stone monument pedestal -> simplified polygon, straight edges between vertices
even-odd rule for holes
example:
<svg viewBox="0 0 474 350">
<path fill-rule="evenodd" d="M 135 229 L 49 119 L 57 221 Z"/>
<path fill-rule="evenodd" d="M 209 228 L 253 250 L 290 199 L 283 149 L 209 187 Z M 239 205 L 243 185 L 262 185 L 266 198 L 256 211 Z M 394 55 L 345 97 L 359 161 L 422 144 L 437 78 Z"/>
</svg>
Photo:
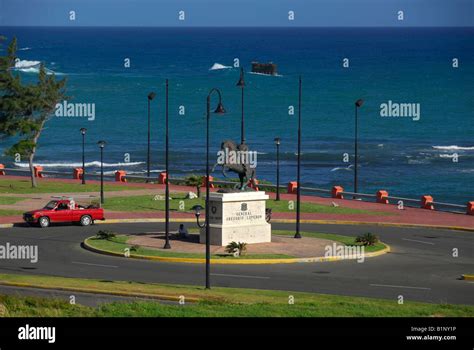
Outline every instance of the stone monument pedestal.
<svg viewBox="0 0 474 350">
<path fill-rule="evenodd" d="M 242 242 L 249 244 L 271 242 L 271 225 L 266 222 L 266 200 L 270 197 L 264 192 L 257 191 L 253 192 L 210 193 L 209 201 L 210 209 L 209 215 L 210 235 L 210 245 L 227 246 L 231 241 Z M 206 243 L 205 228 L 200 230 L 200 243 Z"/>
</svg>

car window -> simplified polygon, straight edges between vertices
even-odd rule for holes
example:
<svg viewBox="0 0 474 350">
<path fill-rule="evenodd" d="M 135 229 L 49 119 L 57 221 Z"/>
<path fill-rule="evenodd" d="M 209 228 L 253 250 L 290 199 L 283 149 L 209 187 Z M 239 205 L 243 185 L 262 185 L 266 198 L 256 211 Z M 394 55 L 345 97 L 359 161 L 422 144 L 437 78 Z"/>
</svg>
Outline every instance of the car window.
<svg viewBox="0 0 474 350">
<path fill-rule="evenodd" d="M 59 204 L 57 209 L 60 210 L 65 210 L 69 209 L 69 208 L 67 204 L 68 203 L 61 203 Z"/>
<path fill-rule="evenodd" d="M 56 207 L 57 201 L 51 201 L 43 208 L 46 209 L 51 210 L 55 208 Z"/>
</svg>

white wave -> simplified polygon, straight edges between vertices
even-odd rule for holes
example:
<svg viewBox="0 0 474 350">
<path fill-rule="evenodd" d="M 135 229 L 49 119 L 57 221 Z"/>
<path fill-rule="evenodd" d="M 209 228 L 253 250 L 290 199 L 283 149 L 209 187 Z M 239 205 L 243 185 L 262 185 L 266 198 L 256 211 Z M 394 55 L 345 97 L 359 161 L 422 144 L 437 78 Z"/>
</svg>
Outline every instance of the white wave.
<svg viewBox="0 0 474 350">
<path fill-rule="evenodd" d="M 230 69 L 233 67 L 229 66 L 226 66 L 219 63 L 214 63 L 212 67 L 208 70 L 217 70 L 226 69 Z"/>
<path fill-rule="evenodd" d="M 474 146 L 466 147 L 454 145 L 449 145 L 451 146 L 432 146 L 433 149 L 442 150 L 474 150 Z"/>
<path fill-rule="evenodd" d="M 336 167 L 332 169 L 331 168 L 331 172 L 342 170 L 351 171 L 353 170 L 351 169 L 353 166 L 352 164 L 347 167 Z"/>
<path fill-rule="evenodd" d="M 19 48 L 18 51 L 25 51 L 33 49 L 30 47 L 25 47 L 23 48 Z"/>
<path fill-rule="evenodd" d="M 454 153 L 455 154 L 440 154 L 439 157 L 444 158 L 452 158 L 460 156 L 458 155 Z"/>
<path fill-rule="evenodd" d="M 251 71 L 247 73 L 251 74 L 265 76 L 279 77 L 283 77 L 283 75 L 279 74 L 268 74 L 256 72 L 254 72 Z"/>
<path fill-rule="evenodd" d="M 39 66 L 41 62 L 40 61 L 36 61 L 24 60 L 16 59 L 14 68 L 17 69 L 23 69 L 28 68 L 35 67 Z"/>
<path fill-rule="evenodd" d="M 15 66 L 12 68 L 18 71 L 20 71 L 24 73 L 39 73 L 41 61 L 35 61 L 23 60 L 17 59 L 15 62 Z M 50 69 L 46 68 L 45 67 L 46 73 L 46 74 L 51 75 L 51 74 L 60 75 L 64 75 L 64 73 L 58 72 L 56 72 Z"/>
<path fill-rule="evenodd" d="M 35 163 L 34 166 L 38 166 L 54 168 L 69 168 L 82 167 L 82 163 L 77 162 L 75 163 Z M 134 166 L 142 164 L 145 164 L 145 162 L 121 162 L 117 163 L 103 163 L 104 167 L 121 167 Z M 101 164 L 100 161 L 94 161 L 92 162 L 86 162 L 85 165 L 87 167 L 100 167 Z M 29 163 L 14 163 L 14 165 L 21 168 L 25 168 L 29 167 Z"/>
<path fill-rule="evenodd" d="M 408 159 L 408 164 L 428 164 L 430 163 L 429 159 L 425 159 L 427 158 L 423 159 Z"/>
</svg>

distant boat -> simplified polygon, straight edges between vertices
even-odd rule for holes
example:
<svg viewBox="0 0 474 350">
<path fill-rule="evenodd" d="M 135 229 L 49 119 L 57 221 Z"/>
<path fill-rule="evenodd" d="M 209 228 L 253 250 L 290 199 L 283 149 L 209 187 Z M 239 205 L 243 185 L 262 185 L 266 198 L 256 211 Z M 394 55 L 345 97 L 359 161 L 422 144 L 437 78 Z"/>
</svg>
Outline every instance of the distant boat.
<svg viewBox="0 0 474 350">
<path fill-rule="evenodd" d="M 277 75 L 277 65 L 271 62 L 268 63 L 252 62 L 252 72 L 255 73 L 271 75 Z"/>
</svg>

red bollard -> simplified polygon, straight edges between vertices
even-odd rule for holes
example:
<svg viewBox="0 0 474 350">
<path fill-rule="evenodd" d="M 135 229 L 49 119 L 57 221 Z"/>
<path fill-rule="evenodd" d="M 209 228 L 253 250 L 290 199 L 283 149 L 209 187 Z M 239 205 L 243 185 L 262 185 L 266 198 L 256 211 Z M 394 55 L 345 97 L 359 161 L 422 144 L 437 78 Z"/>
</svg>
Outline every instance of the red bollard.
<svg viewBox="0 0 474 350">
<path fill-rule="evenodd" d="M 289 194 L 293 194 L 297 192 L 298 184 L 296 181 L 292 181 L 288 183 L 287 189 L 287 193 Z"/>
<path fill-rule="evenodd" d="M 334 186 L 332 189 L 332 198 L 342 199 L 344 198 L 342 193 L 344 190 L 342 186 Z"/>
<path fill-rule="evenodd" d="M 425 209 L 434 210 L 433 197 L 428 195 L 425 195 L 421 197 L 421 208 Z"/>
<path fill-rule="evenodd" d="M 259 191 L 258 184 L 259 183 L 257 179 L 253 179 L 253 181 L 251 180 L 249 180 L 247 185 L 251 188 L 255 190 L 255 191 Z"/>
<path fill-rule="evenodd" d="M 119 170 L 115 172 L 115 181 L 118 182 L 127 182 L 126 177 L 126 172 L 122 170 Z"/>
<path fill-rule="evenodd" d="M 166 184 L 167 177 L 167 173 L 166 172 L 162 172 L 159 174 L 159 178 L 158 180 L 159 184 Z"/>
<path fill-rule="evenodd" d="M 43 173 L 42 175 L 43 167 L 41 166 L 34 166 L 34 176 L 38 178 L 43 178 Z"/>
<path fill-rule="evenodd" d="M 388 192 L 384 190 L 378 190 L 376 194 L 376 202 L 379 203 L 385 204 L 389 204 L 388 196 Z"/>
<path fill-rule="evenodd" d="M 467 203 L 467 214 L 470 215 L 474 215 L 474 201 L 471 201 Z"/>
<path fill-rule="evenodd" d="M 81 180 L 82 178 L 83 173 L 83 169 L 81 168 L 77 168 L 73 169 L 73 179 Z"/>
<path fill-rule="evenodd" d="M 202 180 L 201 187 L 206 187 L 207 183 L 206 181 L 206 177 L 204 176 L 203 175 Z M 214 178 L 211 176 L 209 176 L 209 180 L 210 186 L 208 187 L 213 188 L 214 188 L 214 186 L 212 182 L 214 181 Z"/>
</svg>

